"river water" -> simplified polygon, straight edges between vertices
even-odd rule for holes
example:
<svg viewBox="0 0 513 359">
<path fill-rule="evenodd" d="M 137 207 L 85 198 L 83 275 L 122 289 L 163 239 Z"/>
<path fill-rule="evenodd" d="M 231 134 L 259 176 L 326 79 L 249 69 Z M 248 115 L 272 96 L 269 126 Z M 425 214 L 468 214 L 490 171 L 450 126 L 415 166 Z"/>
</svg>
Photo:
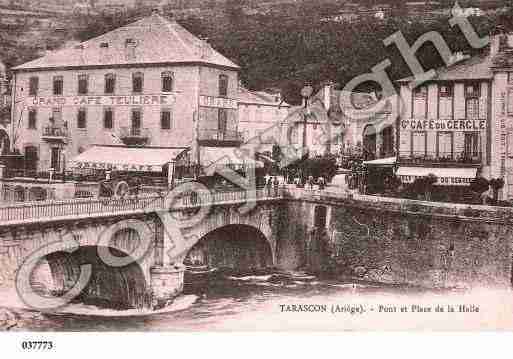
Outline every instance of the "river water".
<svg viewBox="0 0 513 359">
<path fill-rule="evenodd" d="M 0 305 L 9 308 L 18 319 L 10 331 L 171 331 L 288 330 L 359 330 L 392 329 L 414 330 L 425 329 L 491 329 L 512 328 L 513 296 L 510 291 L 501 292 L 485 290 L 469 292 L 465 291 L 436 291 L 332 279 L 323 279 L 297 272 L 284 274 L 271 272 L 240 276 L 221 274 L 213 275 L 204 283 L 194 286 L 187 286 L 183 295 L 177 298 L 172 305 L 157 312 L 134 310 L 119 311 L 80 304 L 71 304 L 57 312 L 47 313 L 35 312 L 11 302 L 5 305 L 5 298 L 10 297 L 3 294 L 4 303 Z M 445 312 L 435 313 L 435 306 L 445 307 Z M 457 310 L 452 313 L 446 313 L 449 305 Z M 400 307 L 407 307 L 407 312 L 401 312 Z"/>
</svg>

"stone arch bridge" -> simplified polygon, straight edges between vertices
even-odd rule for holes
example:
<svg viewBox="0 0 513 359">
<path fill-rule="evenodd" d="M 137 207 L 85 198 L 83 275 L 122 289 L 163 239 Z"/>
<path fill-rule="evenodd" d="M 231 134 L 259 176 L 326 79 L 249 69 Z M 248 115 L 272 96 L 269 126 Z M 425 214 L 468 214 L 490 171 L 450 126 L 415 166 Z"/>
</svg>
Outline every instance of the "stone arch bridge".
<svg viewBox="0 0 513 359">
<path fill-rule="evenodd" d="M 160 306 L 177 295 L 183 290 L 184 261 L 191 250 L 205 238 L 210 238 L 216 233 L 232 233 L 232 238 L 240 241 L 253 240 L 259 248 L 263 248 L 266 256 L 262 263 L 275 266 L 276 259 L 279 217 L 273 214 L 283 198 L 281 191 L 269 193 L 259 190 L 251 196 L 244 192 L 213 193 L 207 203 L 205 198 L 184 196 L 167 209 L 165 197 L 157 195 L 119 199 L 79 199 L 64 201 L 36 202 L 0 207 L 0 264 L 2 268 L 0 281 L 12 281 L 21 267 L 34 258 L 39 258 L 47 262 L 54 291 L 64 293 L 70 290 L 77 281 L 83 265 L 88 264 L 92 266 L 92 274 L 87 285 L 80 295 L 94 301 L 115 303 L 119 307 Z M 249 203 L 252 208 L 243 213 L 239 210 L 241 206 Z M 39 271 L 36 266 L 31 276 L 37 276 Z M 190 218 L 198 218 L 193 223 Z"/>
</svg>

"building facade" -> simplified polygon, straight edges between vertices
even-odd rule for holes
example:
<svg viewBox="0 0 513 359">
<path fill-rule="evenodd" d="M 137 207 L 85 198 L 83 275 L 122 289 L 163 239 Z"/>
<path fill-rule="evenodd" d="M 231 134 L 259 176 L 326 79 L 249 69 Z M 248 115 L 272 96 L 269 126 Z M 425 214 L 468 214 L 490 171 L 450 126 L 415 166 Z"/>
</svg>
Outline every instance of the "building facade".
<svg viewBox="0 0 513 359">
<path fill-rule="evenodd" d="M 277 91 L 250 91 L 241 86 L 239 88 L 238 106 L 239 128 L 244 142 L 257 142 L 259 145 L 259 152 L 272 151 L 272 145 L 281 140 L 281 136 L 290 107 L 291 106 L 282 100 L 281 93 Z"/>
<path fill-rule="evenodd" d="M 500 194 L 500 198 L 506 200 L 513 199 L 513 36 L 504 34 L 493 36 L 490 46 L 484 53 L 466 59 L 450 67 L 438 70 L 435 79 L 411 90 L 409 86 L 411 79 L 401 80 L 401 100 L 404 106 L 399 122 L 400 133 L 398 174 L 404 182 L 411 183 L 416 177 L 432 173 L 438 176 L 437 186 L 468 186 L 477 175 L 488 179 L 501 178 L 506 182 Z"/>
<path fill-rule="evenodd" d="M 239 143 L 237 107 L 239 67 L 214 50 L 209 44 L 195 37 L 178 24 L 157 14 L 153 15 L 80 44 L 72 48 L 61 50 L 14 68 L 13 91 L 15 105 L 12 115 L 12 147 L 25 156 L 25 169 L 36 171 L 63 170 L 63 163 L 69 161 L 95 144 L 106 145 L 131 145 L 157 147 L 190 147 L 192 160 L 198 159 L 199 146 L 227 146 Z"/>
</svg>

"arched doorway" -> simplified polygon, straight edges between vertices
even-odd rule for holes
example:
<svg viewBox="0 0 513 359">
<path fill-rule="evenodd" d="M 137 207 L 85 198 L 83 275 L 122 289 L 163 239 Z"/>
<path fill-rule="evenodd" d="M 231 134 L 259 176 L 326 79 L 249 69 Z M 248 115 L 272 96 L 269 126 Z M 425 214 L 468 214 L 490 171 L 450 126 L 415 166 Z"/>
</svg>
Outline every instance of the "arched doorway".
<svg viewBox="0 0 513 359">
<path fill-rule="evenodd" d="M 376 129 L 373 125 L 369 124 L 364 128 L 363 133 L 363 146 L 364 156 L 366 160 L 371 160 L 376 158 L 376 148 L 377 136 Z"/>
</svg>

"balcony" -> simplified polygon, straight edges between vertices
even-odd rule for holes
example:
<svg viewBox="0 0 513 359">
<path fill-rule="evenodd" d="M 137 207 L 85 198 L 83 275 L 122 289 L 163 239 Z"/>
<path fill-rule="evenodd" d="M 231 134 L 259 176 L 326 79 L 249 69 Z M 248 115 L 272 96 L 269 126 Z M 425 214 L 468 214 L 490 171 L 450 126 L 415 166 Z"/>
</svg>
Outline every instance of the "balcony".
<svg viewBox="0 0 513 359">
<path fill-rule="evenodd" d="M 143 146 L 148 144 L 150 140 L 150 132 L 148 128 L 125 127 L 121 127 L 119 137 L 125 145 L 132 146 Z"/>
<path fill-rule="evenodd" d="M 52 126 L 47 126 L 43 128 L 42 137 L 42 139 L 50 142 L 54 141 L 55 142 L 61 142 L 66 143 L 68 139 L 68 130 L 66 127 Z"/>
<path fill-rule="evenodd" d="M 429 152 L 418 152 L 404 151 L 399 153 L 399 158 L 398 162 L 403 165 L 418 166 L 443 167 L 479 167 L 482 163 L 482 156 L 481 152 L 466 152 L 464 151 L 458 154 Z"/>
<path fill-rule="evenodd" d="M 201 145 L 210 146 L 222 145 L 227 146 L 236 146 L 240 145 L 243 141 L 242 133 L 237 131 L 229 130 L 221 131 L 217 129 L 199 129 L 198 140 Z"/>
</svg>

